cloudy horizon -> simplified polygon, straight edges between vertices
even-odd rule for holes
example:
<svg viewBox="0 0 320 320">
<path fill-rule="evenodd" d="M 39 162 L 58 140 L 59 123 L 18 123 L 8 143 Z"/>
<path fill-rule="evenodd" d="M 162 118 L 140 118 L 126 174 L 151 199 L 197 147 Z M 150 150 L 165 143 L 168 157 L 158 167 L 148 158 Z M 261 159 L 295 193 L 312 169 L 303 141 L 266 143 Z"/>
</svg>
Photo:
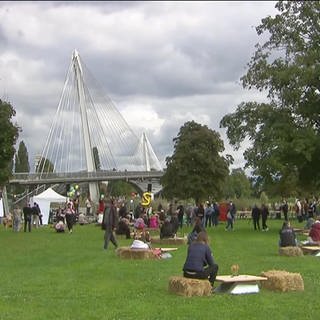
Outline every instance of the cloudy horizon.
<svg viewBox="0 0 320 320">
<path fill-rule="evenodd" d="M 167 1 L 159 2 L 129 1 L 37 2 L 24 2 L 6 1 L 0 3 L 0 99 L 11 102 L 17 114 L 14 120 L 22 129 L 18 143 L 23 140 L 28 150 L 30 165 L 33 169 L 35 156 L 41 152 L 56 112 L 73 51 L 77 49 L 86 66 L 136 134 L 146 133 L 161 163 L 165 165 L 165 158 L 173 153 L 173 140 L 185 122 L 193 120 L 220 133 L 225 145 L 225 152 L 236 158 L 233 167 L 243 167 L 242 151 L 235 152 L 228 143 L 224 130 L 219 128 L 219 122 L 223 116 L 234 111 L 240 102 L 252 100 L 261 101 L 266 98 L 263 94 L 242 89 L 239 78 L 246 73 L 246 66 L 255 50 L 254 45 L 261 40 L 254 31 L 264 17 L 276 14 L 275 1 L 241 1 L 183 2 Z"/>
</svg>

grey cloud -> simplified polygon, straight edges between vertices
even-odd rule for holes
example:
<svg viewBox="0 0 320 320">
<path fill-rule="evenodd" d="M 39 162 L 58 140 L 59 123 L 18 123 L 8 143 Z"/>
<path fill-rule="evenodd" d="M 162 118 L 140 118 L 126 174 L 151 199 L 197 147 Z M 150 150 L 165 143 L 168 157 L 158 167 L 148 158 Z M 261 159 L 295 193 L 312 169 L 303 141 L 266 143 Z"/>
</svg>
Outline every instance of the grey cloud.
<svg viewBox="0 0 320 320">
<path fill-rule="evenodd" d="M 253 28 L 265 15 L 274 13 L 274 2 L 182 2 L 106 1 L 88 1 L 60 2 L 50 1 L 48 2 L 5 2 L 0 5 L 0 17 L 13 21 L 12 15 L 27 7 L 29 15 L 43 13 L 49 20 L 34 19 L 36 33 L 42 36 L 29 43 L 25 40 L 34 29 L 20 21 L 4 26 L 0 20 L 0 71 L 7 75 L 7 84 L 9 96 L 17 111 L 17 120 L 24 130 L 19 138 L 25 141 L 31 157 L 40 152 L 51 125 L 52 118 L 56 111 L 73 50 L 78 49 L 83 62 L 106 94 L 117 104 L 129 106 L 135 102 L 149 104 L 164 122 L 156 135 L 151 131 L 146 133 L 161 161 L 174 150 L 172 141 L 185 121 L 194 120 L 202 121 L 215 131 L 224 132 L 219 127 L 219 122 L 223 115 L 233 111 L 240 102 L 248 98 L 260 98 L 258 93 L 244 93 L 239 83 L 239 79 L 245 72 L 245 67 L 254 50 L 254 45 L 258 39 Z M 13 53 L 24 63 L 23 68 L 17 69 L 11 62 L 4 65 L 4 59 Z M 22 75 L 22 80 L 18 81 L 12 74 Z M 47 30 L 49 34 L 42 34 L 40 30 Z M 13 31 L 12 38 L 6 35 Z M 47 27 L 59 22 L 51 29 Z M 136 112 L 144 112 L 142 107 Z M 84 15 L 90 11 L 89 18 Z M 44 45 L 42 39 L 48 40 Z M 52 14 L 51 9 L 57 10 Z"/>
</svg>

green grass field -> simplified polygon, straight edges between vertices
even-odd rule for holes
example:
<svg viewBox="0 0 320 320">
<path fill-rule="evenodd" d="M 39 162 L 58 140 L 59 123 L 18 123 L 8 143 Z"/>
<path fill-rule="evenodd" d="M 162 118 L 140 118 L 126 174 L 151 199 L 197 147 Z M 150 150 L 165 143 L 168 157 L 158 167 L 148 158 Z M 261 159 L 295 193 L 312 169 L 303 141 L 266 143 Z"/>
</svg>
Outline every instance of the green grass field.
<svg viewBox="0 0 320 320">
<path fill-rule="evenodd" d="M 278 256 L 278 234 L 282 221 L 278 220 L 268 221 L 270 232 L 255 232 L 248 220 L 236 220 L 234 232 L 225 232 L 223 223 L 215 229 L 208 229 L 215 259 L 219 265 L 219 274 L 230 274 L 230 266 L 235 263 L 239 264 L 241 274 L 259 275 L 263 271 L 274 269 L 301 273 L 304 280 L 305 291 L 284 293 L 274 292 L 263 289 L 257 294 L 232 295 L 226 294 L 213 295 L 209 297 L 196 297 L 186 298 L 168 293 L 168 278 L 173 275 L 182 275 L 182 268 L 186 255 L 187 245 L 180 246 L 178 250 L 172 253 L 172 258 L 160 260 L 130 260 L 118 259 L 111 243 L 107 251 L 103 250 L 103 231 L 94 225 L 82 226 L 76 225 L 73 234 L 58 234 L 51 228 L 46 226 L 28 233 L 21 232 L 15 233 L 0 226 L 0 265 L 1 271 L 0 294 L 0 319 L 162 319 L 319 319 L 320 278 L 319 274 L 320 258 L 312 256 L 294 257 Z M 122 238 L 118 239 L 120 247 L 129 245 L 133 241 Z M 182 232 L 186 234 L 191 230 L 185 227 Z M 302 227 L 294 221 L 293 226 Z"/>
</svg>

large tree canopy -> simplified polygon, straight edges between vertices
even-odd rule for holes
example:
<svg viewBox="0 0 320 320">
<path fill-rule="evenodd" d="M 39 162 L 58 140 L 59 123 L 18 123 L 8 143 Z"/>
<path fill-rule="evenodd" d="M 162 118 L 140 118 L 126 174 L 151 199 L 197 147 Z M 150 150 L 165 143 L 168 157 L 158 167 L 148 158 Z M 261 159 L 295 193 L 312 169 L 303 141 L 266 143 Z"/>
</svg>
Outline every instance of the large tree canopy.
<svg viewBox="0 0 320 320">
<path fill-rule="evenodd" d="M 205 126 L 203 126 L 192 121 L 186 123 L 181 127 L 177 137 L 173 139 L 174 145 L 174 152 L 172 156 L 166 158 L 167 170 L 161 179 L 161 183 L 164 187 L 163 192 L 165 196 L 171 199 L 175 197 L 181 199 L 193 198 L 197 201 L 206 199 L 210 196 L 217 196 L 221 195 L 223 183 L 228 175 L 228 165 L 232 158 L 225 158 L 219 154 L 224 151 L 224 145 L 218 133 Z"/>
<path fill-rule="evenodd" d="M 252 143 L 245 151 L 246 167 L 253 169 L 253 173 L 259 180 L 265 188 L 285 194 L 298 189 L 311 191 L 319 186 L 320 178 L 320 43 L 320 1 L 280 1 L 275 5 L 279 12 L 275 17 L 265 17 L 256 29 L 258 35 L 267 35 L 268 39 L 263 45 L 257 44 L 255 53 L 248 64 L 248 73 L 241 78 L 242 84 L 245 89 L 257 89 L 262 92 L 266 92 L 269 101 L 264 103 L 250 102 L 242 102 L 234 113 L 224 116 L 220 123 L 221 127 L 227 128 L 227 135 L 232 145 L 237 149 L 246 138 Z"/>
<path fill-rule="evenodd" d="M 8 180 L 12 172 L 12 167 L 11 169 L 12 161 L 14 156 L 15 150 L 14 146 L 18 138 L 20 129 L 16 124 L 12 123 L 12 119 L 16 113 L 14 109 L 11 104 L 0 99 L 0 151 L 0 185 L 4 185 Z"/>
</svg>

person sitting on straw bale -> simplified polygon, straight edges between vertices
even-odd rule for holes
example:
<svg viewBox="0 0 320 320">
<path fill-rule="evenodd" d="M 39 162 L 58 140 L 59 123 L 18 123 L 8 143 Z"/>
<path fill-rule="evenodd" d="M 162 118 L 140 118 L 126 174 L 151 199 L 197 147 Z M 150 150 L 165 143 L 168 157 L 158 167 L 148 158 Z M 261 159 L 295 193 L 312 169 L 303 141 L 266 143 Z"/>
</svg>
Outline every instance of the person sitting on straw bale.
<svg viewBox="0 0 320 320">
<path fill-rule="evenodd" d="M 65 232 L 65 225 L 61 219 L 60 221 L 56 223 L 55 228 L 56 232 L 60 233 Z"/>
<path fill-rule="evenodd" d="M 215 262 L 210 248 L 208 244 L 208 236 L 205 231 L 201 231 L 198 235 L 197 240 L 191 243 L 188 248 L 188 252 L 187 257 L 185 263 L 183 267 L 184 277 L 188 278 L 199 279 L 208 279 L 213 287 L 214 282 L 218 271 L 218 266 Z"/>
<path fill-rule="evenodd" d="M 83 214 L 85 213 L 80 213 L 78 219 L 79 226 L 80 225 L 84 225 L 88 224 L 88 222 L 85 215 Z"/>
<path fill-rule="evenodd" d="M 144 230 L 145 227 L 146 229 L 147 225 L 146 226 L 145 222 L 143 218 L 143 216 L 142 213 L 139 217 L 139 218 L 136 219 L 134 223 L 134 228 L 140 231 Z"/>
<path fill-rule="evenodd" d="M 320 244 L 320 221 L 318 220 L 316 220 L 311 227 L 307 241 L 311 244 L 318 245 Z"/>
<path fill-rule="evenodd" d="M 174 227 L 171 222 L 169 217 L 167 218 L 166 218 L 163 224 L 160 229 L 160 239 L 170 238 L 174 238 L 175 236 Z"/>
<path fill-rule="evenodd" d="M 126 239 L 130 239 L 131 238 L 130 234 L 130 230 L 129 223 L 130 225 L 129 219 L 122 217 L 124 218 L 121 218 L 116 229 L 115 233 L 118 235 L 126 235 Z"/>
<path fill-rule="evenodd" d="M 146 243 L 140 240 L 135 239 L 132 244 L 130 248 L 133 249 L 149 249 L 149 245 Z"/>
<path fill-rule="evenodd" d="M 280 236 L 279 245 L 281 247 L 288 247 L 297 246 L 297 241 L 295 233 L 289 221 L 284 221 L 281 229 L 279 232 Z"/>
</svg>

